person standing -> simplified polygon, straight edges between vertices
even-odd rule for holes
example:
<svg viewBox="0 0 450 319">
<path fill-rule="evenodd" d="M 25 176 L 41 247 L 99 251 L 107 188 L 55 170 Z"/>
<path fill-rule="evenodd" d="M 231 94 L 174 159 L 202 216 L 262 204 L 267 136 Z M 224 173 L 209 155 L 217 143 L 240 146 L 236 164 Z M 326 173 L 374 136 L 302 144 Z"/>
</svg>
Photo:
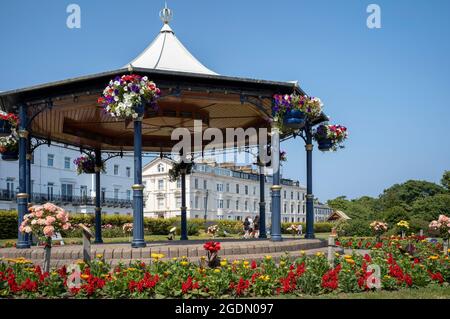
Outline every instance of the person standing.
<svg viewBox="0 0 450 319">
<path fill-rule="evenodd" d="M 250 226 L 249 219 L 250 218 L 246 217 L 243 223 L 244 234 L 244 238 L 247 239 L 249 234 L 249 230 Z"/>
</svg>

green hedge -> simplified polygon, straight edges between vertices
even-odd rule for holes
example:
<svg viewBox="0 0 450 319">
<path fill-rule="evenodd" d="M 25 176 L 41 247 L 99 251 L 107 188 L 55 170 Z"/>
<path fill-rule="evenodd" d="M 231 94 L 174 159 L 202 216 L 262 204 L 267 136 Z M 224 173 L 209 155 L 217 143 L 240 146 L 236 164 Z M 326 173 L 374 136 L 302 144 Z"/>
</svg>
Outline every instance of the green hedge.
<svg viewBox="0 0 450 319">
<path fill-rule="evenodd" d="M 329 222 L 315 222 L 314 225 L 314 232 L 319 233 L 324 233 L 331 232 L 332 227 L 334 227 L 334 224 Z M 306 231 L 306 224 L 302 222 L 299 223 L 297 222 L 294 223 L 283 223 L 281 224 L 281 228 L 282 234 L 288 234 L 292 233 L 286 229 L 290 227 L 290 226 L 294 224 L 297 225 L 302 225 L 302 229 L 304 234 Z"/>
<path fill-rule="evenodd" d="M 7 239 L 16 238 L 18 233 L 17 212 L 13 211 L 0 211 L 0 239 Z"/>
</svg>

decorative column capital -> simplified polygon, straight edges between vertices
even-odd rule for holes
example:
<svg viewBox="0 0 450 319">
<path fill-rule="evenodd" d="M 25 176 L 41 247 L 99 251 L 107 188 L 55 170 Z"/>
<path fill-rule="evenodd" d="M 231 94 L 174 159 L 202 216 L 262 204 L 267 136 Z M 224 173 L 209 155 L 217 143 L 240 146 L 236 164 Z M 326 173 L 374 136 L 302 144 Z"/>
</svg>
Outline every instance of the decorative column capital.
<svg viewBox="0 0 450 319">
<path fill-rule="evenodd" d="M 18 199 L 27 198 L 28 198 L 28 194 L 26 193 L 18 193 L 17 196 Z"/>
<path fill-rule="evenodd" d="M 17 132 L 20 138 L 22 138 L 27 139 L 29 134 L 30 133 L 26 130 L 18 130 L 18 132 Z"/>
<path fill-rule="evenodd" d="M 307 151 L 312 151 L 313 149 L 313 144 L 307 144 L 306 143 L 305 148 Z"/>
<path fill-rule="evenodd" d="M 278 191 L 282 189 L 282 186 L 280 185 L 273 185 L 272 187 L 271 185 L 271 190 L 276 191 Z"/>
<path fill-rule="evenodd" d="M 134 190 L 142 190 L 146 187 L 144 185 L 140 184 L 135 184 L 130 187 Z"/>
</svg>

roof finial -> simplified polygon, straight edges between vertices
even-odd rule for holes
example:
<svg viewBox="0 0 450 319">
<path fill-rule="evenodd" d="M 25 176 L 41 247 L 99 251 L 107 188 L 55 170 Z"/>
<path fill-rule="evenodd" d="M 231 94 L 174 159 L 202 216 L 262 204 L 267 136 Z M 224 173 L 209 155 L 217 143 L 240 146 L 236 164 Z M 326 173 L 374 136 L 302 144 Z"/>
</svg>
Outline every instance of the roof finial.
<svg viewBox="0 0 450 319">
<path fill-rule="evenodd" d="M 167 1 L 165 2 L 165 6 L 160 12 L 160 17 L 164 24 L 168 24 L 172 19 L 173 18 L 173 14 L 172 10 L 167 7 Z"/>
</svg>

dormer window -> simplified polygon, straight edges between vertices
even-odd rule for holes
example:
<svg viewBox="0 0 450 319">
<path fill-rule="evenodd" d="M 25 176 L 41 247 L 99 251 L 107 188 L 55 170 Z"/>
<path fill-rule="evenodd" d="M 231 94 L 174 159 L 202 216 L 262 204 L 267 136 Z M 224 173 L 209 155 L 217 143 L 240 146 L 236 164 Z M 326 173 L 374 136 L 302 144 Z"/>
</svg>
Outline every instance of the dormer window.
<svg viewBox="0 0 450 319">
<path fill-rule="evenodd" d="M 165 169 L 163 164 L 158 164 L 157 169 L 159 173 L 164 172 L 164 168 Z"/>
</svg>

